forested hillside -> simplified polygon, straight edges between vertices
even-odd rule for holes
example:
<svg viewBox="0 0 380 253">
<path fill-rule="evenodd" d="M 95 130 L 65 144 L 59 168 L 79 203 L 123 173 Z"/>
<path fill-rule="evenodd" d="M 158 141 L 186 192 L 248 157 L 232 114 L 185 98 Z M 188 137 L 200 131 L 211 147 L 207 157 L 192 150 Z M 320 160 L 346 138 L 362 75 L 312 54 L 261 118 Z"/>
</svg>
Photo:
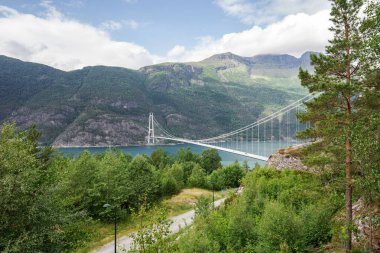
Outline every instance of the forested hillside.
<svg viewBox="0 0 380 253">
<path fill-rule="evenodd" d="M 200 62 L 186 63 L 167 63 L 144 67 L 137 71 L 123 68 L 102 66 L 88 67 L 75 71 L 65 72 L 40 64 L 24 62 L 4 56 L 0 56 L 0 122 L 14 121 L 22 128 L 27 128 L 33 121 L 43 133 L 41 143 L 62 146 L 108 145 L 122 145 L 137 144 L 145 140 L 148 113 L 153 111 L 157 120 L 166 128 L 176 135 L 189 138 L 206 137 L 225 132 L 252 122 L 259 117 L 285 105 L 304 94 L 306 89 L 301 88 L 297 75 L 299 66 L 310 70 L 310 53 L 305 53 L 300 59 L 289 55 L 262 55 L 251 57 L 242 57 L 229 53 L 215 55 Z"/>
</svg>

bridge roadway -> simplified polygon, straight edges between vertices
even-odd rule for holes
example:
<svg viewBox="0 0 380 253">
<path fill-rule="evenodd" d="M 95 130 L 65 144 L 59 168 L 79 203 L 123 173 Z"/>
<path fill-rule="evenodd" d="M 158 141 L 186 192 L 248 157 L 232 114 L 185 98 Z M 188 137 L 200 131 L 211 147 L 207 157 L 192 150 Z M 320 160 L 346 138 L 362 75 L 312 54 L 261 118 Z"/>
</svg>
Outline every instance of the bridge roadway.
<svg viewBox="0 0 380 253">
<path fill-rule="evenodd" d="M 156 136 L 153 138 L 157 139 L 172 140 L 177 142 L 181 142 L 185 143 L 192 144 L 209 148 L 211 148 L 223 151 L 230 153 L 236 154 L 247 157 L 257 159 L 262 161 L 266 161 L 270 158 L 267 157 L 249 153 L 241 151 L 239 151 L 231 149 L 212 145 L 185 139 L 180 138 L 176 138 L 164 137 Z"/>
</svg>

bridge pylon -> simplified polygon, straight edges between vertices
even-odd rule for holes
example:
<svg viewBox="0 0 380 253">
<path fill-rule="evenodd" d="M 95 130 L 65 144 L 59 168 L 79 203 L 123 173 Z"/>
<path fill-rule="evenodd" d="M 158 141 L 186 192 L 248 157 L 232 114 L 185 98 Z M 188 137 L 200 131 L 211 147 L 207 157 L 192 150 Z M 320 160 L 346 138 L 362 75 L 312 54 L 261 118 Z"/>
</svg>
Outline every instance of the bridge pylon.
<svg viewBox="0 0 380 253">
<path fill-rule="evenodd" d="M 151 144 L 155 144 L 155 140 L 154 123 L 154 117 L 153 113 L 150 113 L 149 116 L 149 124 L 147 140 L 148 145 Z"/>
</svg>

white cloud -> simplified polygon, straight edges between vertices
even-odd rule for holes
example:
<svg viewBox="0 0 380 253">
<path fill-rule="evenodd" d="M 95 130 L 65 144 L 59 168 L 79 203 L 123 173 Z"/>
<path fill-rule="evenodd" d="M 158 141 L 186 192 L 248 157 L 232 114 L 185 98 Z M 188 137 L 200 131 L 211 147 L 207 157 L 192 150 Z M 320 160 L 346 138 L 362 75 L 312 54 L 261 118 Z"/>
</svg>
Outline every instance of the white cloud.
<svg viewBox="0 0 380 253">
<path fill-rule="evenodd" d="M 143 47 L 132 43 L 127 42 L 115 41 L 110 38 L 109 34 L 98 28 L 69 19 L 65 17 L 52 6 L 49 1 L 45 1 L 41 4 L 46 8 L 47 12 L 44 17 L 39 17 L 29 14 L 20 13 L 13 9 L 0 5 L 0 50 L 0 54 L 6 55 L 24 60 L 46 64 L 60 69 L 69 70 L 76 69 L 90 65 L 106 65 L 121 66 L 131 68 L 137 68 L 147 65 L 152 64 L 156 57 Z M 114 28 L 118 26 L 114 24 Z"/>
<path fill-rule="evenodd" d="M 109 20 L 104 22 L 100 25 L 101 29 L 106 30 L 112 31 L 119 30 L 123 27 L 123 24 L 120 22 L 112 20 Z"/>
<path fill-rule="evenodd" d="M 215 3 L 221 8 L 225 11 L 225 13 L 231 16 L 234 16 L 238 18 L 244 23 L 251 24 L 253 21 L 253 17 L 255 10 L 254 6 L 244 0 L 216 0 Z"/>
<path fill-rule="evenodd" d="M 46 9 L 46 13 L 45 13 L 47 18 L 52 19 L 63 19 L 63 15 L 53 6 L 51 1 L 49 0 L 43 0 L 42 2 L 41 0 L 40 6 L 44 7 Z"/>
<path fill-rule="evenodd" d="M 283 53 L 299 56 L 306 51 L 323 51 L 331 34 L 327 29 L 330 25 L 328 9 L 312 14 L 301 13 L 287 16 L 281 20 L 263 27 L 253 26 L 249 29 L 239 32 L 226 34 L 219 38 L 214 38 L 207 36 L 199 38 L 196 46 L 192 48 L 186 48 L 182 45 L 176 45 L 164 55 L 160 56 L 154 55 L 142 46 L 128 42 L 112 40 L 109 34 L 104 29 L 115 30 L 128 26 L 132 29 L 137 29 L 139 24 L 134 20 L 109 21 L 105 23 L 103 29 L 82 23 L 75 20 L 69 19 L 55 9 L 48 0 L 42 3 L 47 12 L 41 17 L 29 14 L 20 13 L 13 9 L 0 5 L 0 54 L 6 55 L 24 60 L 46 64 L 61 69 L 70 70 L 92 65 L 104 65 L 137 68 L 151 64 L 167 61 L 195 61 L 202 60 L 214 54 L 227 52 L 231 52 L 243 56 L 250 56 L 268 53 L 274 54 Z"/>
<path fill-rule="evenodd" d="M 313 14 L 319 11 L 330 8 L 330 4 L 328 0 L 257 0 L 253 1 L 243 0 L 214 0 L 215 4 L 219 6 L 227 15 L 235 17 L 239 19 L 245 24 L 266 25 L 282 19 L 288 15 L 300 13 Z"/>
<path fill-rule="evenodd" d="M 129 28 L 135 30 L 139 28 L 139 23 L 136 21 L 132 19 L 130 20 L 122 20 L 122 23 Z"/>
<path fill-rule="evenodd" d="M 119 30 L 125 27 L 130 29 L 135 30 L 139 28 L 139 23 L 134 20 L 120 20 L 122 21 L 107 20 L 100 25 L 100 28 L 106 31 L 114 31 Z"/>
<path fill-rule="evenodd" d="M 299 56 L 306 51 L 316 51 L 323 52 L 326 45 L 331 34 L 328 29 L 331 25 L 329 19 L 329 10 L 324 10 L 312 15 L 302 14 L 290 15 L 278 22 L 271 24 L 264 28 L 254 25 L 251 29 L 236 33 L 226 34 L 218 39 L 213 39 L 209 37 L 203 37 L 197 46 L 185 52 L 182 51 L 177 60 L 184 61 L 196 61 L 204 59 L 214 54 L 227 52 L 231 52 L 243 56 L 251 56 L 259 54 L 280 54 L 287 53 L 295 56 Z M 178 45 L 168 52 L 174 51 L 180 47 Z"/>
<path fill-rule="evenodd" d="M 172 58 L 177 58 L 181 56 L 186 52 L 186 48 L 185 47 L 180 45 L 178 45 L 174 46 L 167 54 L 167 57 Z"/>
</svg>

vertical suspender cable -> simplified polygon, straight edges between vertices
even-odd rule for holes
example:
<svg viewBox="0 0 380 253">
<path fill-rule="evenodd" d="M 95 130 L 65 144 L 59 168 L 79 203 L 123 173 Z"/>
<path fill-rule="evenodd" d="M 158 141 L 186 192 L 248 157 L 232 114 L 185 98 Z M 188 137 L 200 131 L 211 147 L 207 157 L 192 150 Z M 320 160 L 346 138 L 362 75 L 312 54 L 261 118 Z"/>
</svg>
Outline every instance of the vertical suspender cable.
<svg viewBox="0 0 380 253">
<path fill-rule="evenodd" d="M 257 150 L 258 154 L 257 152 L 258 156 L 260 153 L 260 145 L 259 147 L 260 141 L 260 125 L 256 126 L 258 127 L 258 131 L 257 142 Z"/>
</svg>

